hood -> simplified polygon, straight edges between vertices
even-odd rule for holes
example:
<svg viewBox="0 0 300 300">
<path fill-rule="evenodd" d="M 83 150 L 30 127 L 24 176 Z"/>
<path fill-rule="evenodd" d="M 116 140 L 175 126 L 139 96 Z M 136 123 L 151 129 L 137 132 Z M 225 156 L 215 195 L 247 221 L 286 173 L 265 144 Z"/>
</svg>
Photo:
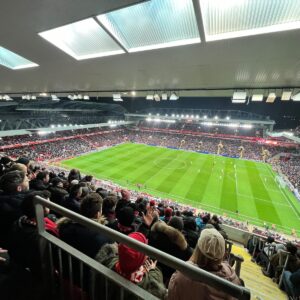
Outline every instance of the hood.
<svg viewBox="0 0 300 300">
<path fill-rule="evenodd" d="M 151 227 L 151 231 L 153 232 L 162 233 L 168 236 L 169 240 L 173 242 L 172 243 L 176 244 L 181 250 L 185 250 L 187 248 L 187 244 L 186 240 L 184 236 L 181 232 L 174 228 L 166 224 L 166 223 L 162 221 L 158 221 Z"/>
<path fill-rule="evenodd" d="M 117 243 L 113 243 L 115 244 L 107 244 L 103 245 L 95 257 L 95 260 L 99 262 L 100 263 L 105 265 L 105 261 L 109 260 L 113 258 L 118 257 L 118 247 Z"/>
<path fill-rule="evenodd" d="M 222 261 L 220 270 L 219 270 L 215 272 L 210 272 L 220 277 L 236 284 L 240 284 L 240 281 L 234 270 L 232 269 L 228 263 Z"/>
<path fill-rule="evenodd" d="M 72 220 L 66 217 L 62 217 L 64 218 L 60 218 L 56 223 L 57 223 L 57 229 L 59 230 L 64 226 L 69 224 L 74 223 Z"/>
</svg>

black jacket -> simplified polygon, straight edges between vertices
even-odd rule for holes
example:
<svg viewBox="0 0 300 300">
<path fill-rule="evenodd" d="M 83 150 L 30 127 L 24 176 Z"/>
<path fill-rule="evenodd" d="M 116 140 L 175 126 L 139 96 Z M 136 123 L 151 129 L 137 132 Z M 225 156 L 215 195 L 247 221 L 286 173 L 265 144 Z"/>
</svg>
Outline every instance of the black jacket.
<svg viewBox="0 0 300 300">
<path fill-rule="evenodd" d="M 58 229 L 60 237 L 63 241 L 92 258 L 94 258 L 98 252 L 104 244 L 111 243 L 111 240 L 102 234 L 97 231 L 91 230 L 84 226 L 78 223 L 72 221 L 66 218 L 62 218 L 58 223 Z M 80 268 L 79 264 L 77 260 L 72 261 L 73 274 L 73 278 L 75 285 L 80 286 Z M 83 271 L 83 289 L 86 290 L 88 289 L 90 279 L 89 274 L 90 272 L 88 267 L 84 266 Z M 65 278 L 68 278 L 68 261 L 66 257 L 63 257 L 63 266 Z"/>
<path fill-rule="evenodd" d="M 80 201 L 75 198 L 67 197 L 65 197 L 61 203 L 62 206 L 77 213 L 80 213 Z"/>
<path fill-rule="evenodd" d="M 30 181 L 30 189 L 39 191 L 46 190 L 48 187 L 47 183 L 46 185 L 42 180 L 36 179 L 34 179 Z"/>
<path fill-rule="evenodd" d="M 1 193 L 0 196 L 0 247 L 1 247 L 5 248 L 7 241 L 8 236 L 9 238 L 11 228 L 14 222 L 22 216 L 21 205 L 27 193 Z"/>
<path fill-rule="evenodd" d="M 47 189 L 50 191 L 51 195 L 51 201 L 57 204 L 61 205 L 61 204 L 66 197 L 67 197 L 68 193 L 64 188 L 51 186 Z"/>
</svg>

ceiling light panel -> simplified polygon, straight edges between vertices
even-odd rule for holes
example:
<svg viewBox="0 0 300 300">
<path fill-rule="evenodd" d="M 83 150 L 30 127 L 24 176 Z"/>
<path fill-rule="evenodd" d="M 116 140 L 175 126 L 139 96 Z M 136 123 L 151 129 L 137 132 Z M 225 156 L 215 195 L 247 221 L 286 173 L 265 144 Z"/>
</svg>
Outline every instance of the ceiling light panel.
<svg viewBox="0 0 300 300">
<path fill-rule="evenodd" d="M 105 31 L 94 19 L 90 18 L 67 25 L 43 32 L 39 33 L 39 35 L 51 43 L 77 60 L 93 58 L 121 54 L 125 52 Z"/>
<path fill-rule="evenodd" d="M 254 35 L 288 30 L 300 28 L 300 7 L 299 0 L 225 0 L 199 0 L 201 8 L 206 40 L 209 41 L 233 38 L 244 36 Z"/>
<path fill-rule="evenodd" d="M 39 65 L 31 61 L 3 47 L 0 47 L 0 64 L 6 67 L 14 70 L 21 69 L 36 67 Z"/>
<path fill-rule="evenodd" d="M 115 11 L 97 16 L 102 25 L 130 52 L 135 52 L 184 45 L 189 44 L 200 43 L 199 33 L 194 9 L 192 0 L 152 0 Z"/>
</svg>

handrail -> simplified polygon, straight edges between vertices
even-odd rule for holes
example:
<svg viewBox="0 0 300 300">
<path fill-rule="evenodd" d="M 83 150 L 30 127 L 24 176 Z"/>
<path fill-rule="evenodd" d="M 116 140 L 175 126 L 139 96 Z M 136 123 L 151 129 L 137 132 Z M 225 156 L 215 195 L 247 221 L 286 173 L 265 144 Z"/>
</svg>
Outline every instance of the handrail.
<svg viewBox="0 0 300 300">
<path fill-rule="evenodd" d="M 45 235 L 45 230 L 43 218 L 44 218 L 44 211 L 43 207 L 47 207 L 54 211 L 58 212 L 61 215 L 68 217 L 82 225 L 94 230 L 96 230 L 102 233 L 111 239 L 125 244 L 156 259 L 170 267 L 180 271 L 195 280 L 197 280 L 207 284 L 217 289 L 219 289 L 230 295 L 239 299 L 250 300 L 250 293 L 249 289 L 234 284 L 228 281 L 183 261 L 150 246 L 139 242 L 119 232 L 109 228 L 83 216 L 44 199 L 37 195 L 34 200 L 38 230 L 39 234 L 47 238 Z"/>
</svg>

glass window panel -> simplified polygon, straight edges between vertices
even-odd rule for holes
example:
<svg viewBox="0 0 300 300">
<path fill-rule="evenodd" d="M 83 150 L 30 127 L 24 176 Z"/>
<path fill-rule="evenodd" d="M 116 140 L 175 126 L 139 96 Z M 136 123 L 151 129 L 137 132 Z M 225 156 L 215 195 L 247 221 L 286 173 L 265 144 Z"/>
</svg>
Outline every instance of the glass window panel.
<svg viewBox="0 0 300 300">
<path fill-rule="evenodd" d="M 66 53 L 78 60 L 120 54 L 125 52 L 105 31 L 92 17 L 84 20 L 67 25 L 43 32 L 38 34 Z"/>
<path fill-rule="evenodd" d="M 287 30 L 300 28 L 300 0 L 199 0 L 200 2 L 202 16 L 206 38 L 207 41 L 209 41 L 239 37 Z"/>
<path fill-rule="evenodd" d="M 39 65 L 31 61 L 3 47 L 0 47 L 0 64 L 6 67 L 14 70 L 27 68 L 36 67 Z"/>
<path fill-rule="evenodd" d="M 105 14 L 101 15 L 97 17 L 102 24 L 129 52 L 141 51 L 189 44 L 200 43 L 200 40 L 195 13 L 192 0 L 152 0 L 144 3 L 135 5 Z"/>
</svg>

